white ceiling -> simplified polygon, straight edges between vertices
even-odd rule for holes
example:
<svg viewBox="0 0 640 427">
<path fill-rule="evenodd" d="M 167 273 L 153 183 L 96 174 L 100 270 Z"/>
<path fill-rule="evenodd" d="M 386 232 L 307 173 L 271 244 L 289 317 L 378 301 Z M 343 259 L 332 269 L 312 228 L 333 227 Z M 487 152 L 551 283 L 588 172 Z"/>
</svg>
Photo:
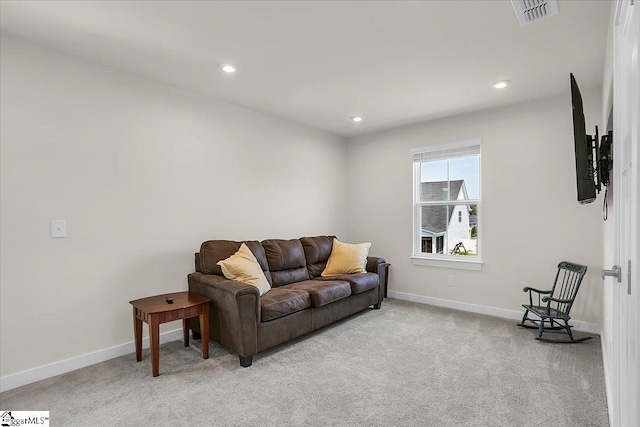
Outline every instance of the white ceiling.
<svg viewBox="0 0 640 427">
<path fill-rule="evenodd" d="M 84 58 L 321 129 L 347 137 L 433 118 L 569 92 L 569 72 L 574 72 L 581 88 L 601 86 L 611 2 L 558 0 L 560 14 L 521 28 L 509 1 L 214 1 L 4 1 L 0 2 L 0 23 L 2 32 Z M 236 75 L 222 75 L 218 66 L 226 61 L 239 65 Z M 512 86 L 499 92 L 491 87 L 491 82 L 509 78 Z M 355 114 L 365 118 L 357 125 L 348 119 Z"/>
</svg>

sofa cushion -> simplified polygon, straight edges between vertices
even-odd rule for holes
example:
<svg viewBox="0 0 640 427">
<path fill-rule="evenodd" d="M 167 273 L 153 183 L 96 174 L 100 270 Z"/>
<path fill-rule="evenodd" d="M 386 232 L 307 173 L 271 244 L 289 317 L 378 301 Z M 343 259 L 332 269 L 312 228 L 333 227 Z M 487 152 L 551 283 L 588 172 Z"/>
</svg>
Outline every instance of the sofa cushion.
<svg viewBox="0 0 640 427">
<path fill-rule="evenodd" d="M 303 310 L 311 306 L 310 294 L 306 291 L 301 289 L 293 289 L 282 287 L 277 288 L 273 288 L 266 294 L 260 297 L 261 315 L 261 321 L 265 322 Z"/>
<path fill-rule="evenodd" d="M 372 243 L 349 244 L 341 242 L 334 238 L 333 242 L 331 254 L 328 259 L 326 267 L 321 274 L 323 277 L 330 276 L 335 276 L 343 274 L 354 274 L 365 273 L 368 253 Z"/>
<path fill-rule="evenodd" d="M 251 251 L 260 265 L 268 282 L 271 284 L 272 280 L 269 270 L 267 261 L 265 251 L 260 242 L 256 241 L 247 241 L 243 242 L 223 240 L 210 240 L 202 243 L 198 255 L 199 263 L 196 263 L 199 269 L 198 271 L 207 274 L 215 274 L 223 277 L 222 269 L 217 263 L 220 261 L 228 258 L 238 251 L 242 243 L 245 243 Z"/>
<path fill-rule="evenodd" d="M 312 307 L 319 307 L 347 297 L 351 295 L 351 287 L 348 281 L 334 280 L 307 280 L 305 281 L 286 285 L 286 288 L 291 289 L 297 289 L 307 291 L 310 295 Z"/>
<path fill-rule="evenodd" d="M 314 237 L 304 237 L 299 239 L 303 247 L 305 255 L 307 267 L 310 277 L 313 278 L 320 276 L 325 267 L 331 253 L 334 236 L 318 236 Z"/>
<path fill-rule="evenodd" d="M 362 274 L 357 274 L 343 275 L 331 277 L 325 277 L 319 278 L 316 280 L 329 281 L 338 280 L 345 281 L 349 282 L 351 287 L 351 294 L 357 294 L 376 288 L 379 284 L 379 276 L 374 273 L 364 273 Z"/>
<path fill-rule="evenodd" d="M 272 279 L 272 286 L 276 287 L 309 279 L 309 274 L 306 265 L 306 261 L 302 245 L 299 240 L 295 239 L 291 240 L 272 239 L 261 242 L 264 248 L 269 269 Z"/>
<path fill-rule="evenodd" d="M 260 265 L 251 251 L 244 242 L 242 243 L 238 251 L 228 258 L 217 263 L 221 268 L 223 273 L 226 278 L 255 286 L 259 289 L 260 295 L 264 295 L 271 288 Z"/>
</svg>

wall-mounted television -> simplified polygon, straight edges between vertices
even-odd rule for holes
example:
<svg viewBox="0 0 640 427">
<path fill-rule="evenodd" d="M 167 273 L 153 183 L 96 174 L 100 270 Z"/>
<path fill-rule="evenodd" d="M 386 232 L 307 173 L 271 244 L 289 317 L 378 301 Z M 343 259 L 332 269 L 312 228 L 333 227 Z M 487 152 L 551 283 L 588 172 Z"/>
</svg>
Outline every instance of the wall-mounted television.
<svg viewBox="0 0 640 427">
<path fill-rule="evenodd" d="M 603 136 L 599 147 L 598 126 L 595 127 L 595 135 L 587 134 L 581 94 L 574 75 L 570 74 L 573 115 L 574 141 L 577 185 L 577 199 L 580 204 L 592 203 L 596 198 L 596 192 L 600 193 L 601 185 L 609 186 L 609 171 L 612 166 L 611 155 L 612 131 Z"/>
</svg>

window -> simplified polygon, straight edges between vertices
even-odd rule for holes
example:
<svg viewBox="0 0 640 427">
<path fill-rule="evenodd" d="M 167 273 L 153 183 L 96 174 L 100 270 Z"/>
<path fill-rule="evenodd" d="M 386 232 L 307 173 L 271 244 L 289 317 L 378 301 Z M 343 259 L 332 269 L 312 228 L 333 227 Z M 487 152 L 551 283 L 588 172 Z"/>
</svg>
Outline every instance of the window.
<svg viewBox="0 0 640 427">
<path fill-rule="evenodd" d="M 480 162 L 480 139 L 442 145 L 417 148 L 413 150 L 414 184 L 414 230 L 413 259 L 415 264 L 481 270 L 481 185 Z"/>
</svg>

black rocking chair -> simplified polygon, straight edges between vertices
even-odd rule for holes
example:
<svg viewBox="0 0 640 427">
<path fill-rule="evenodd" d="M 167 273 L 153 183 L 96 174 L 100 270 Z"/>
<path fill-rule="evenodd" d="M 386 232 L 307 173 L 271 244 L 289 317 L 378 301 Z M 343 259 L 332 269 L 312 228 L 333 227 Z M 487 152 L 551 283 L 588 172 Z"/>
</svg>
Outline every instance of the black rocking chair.
<svg viewBox="0 0 640 427">
<path fill-rule="evenodd" d="M 538 329 L 539 333 L 536 339 L 541 341 L 557 343 L 575 343 L 585 341 L 593 337 L 587 336 L 574 339 L 569 322 L 570 318 L 569 314 L 586 271 L 588 267 L 564 261 L 558 265 L 558 271 L 552 289 L 547 291 L 543 291 L 526 286 L 522 291 L 529 292 L 529 305 L 523 305 L 525 311 L 522 321 L 518 326 L 527 328 Z M 557 333 L 566 333 L 570 340 L 562 340 L 550 339 L 543 337 L 544 332 Z M 529 318 L 530 312 L 540 318 Z M 537 302 L 533 295 L 534 291 L 537 295 Z M 534 325 L 526 325 L 526 321 L 530 322 Z"/>
</svg>

